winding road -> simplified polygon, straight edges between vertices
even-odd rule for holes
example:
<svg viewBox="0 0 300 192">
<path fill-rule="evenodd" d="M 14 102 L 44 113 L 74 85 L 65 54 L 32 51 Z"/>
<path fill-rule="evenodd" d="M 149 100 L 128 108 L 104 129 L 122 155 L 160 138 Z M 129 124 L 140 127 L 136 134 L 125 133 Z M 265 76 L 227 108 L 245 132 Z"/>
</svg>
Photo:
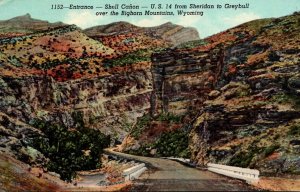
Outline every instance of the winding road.
<svg viewBox="0 0 300 192">
<path fill-rule="evenodd" d="M 117 152 L 110 150 L 106 150 L 106 153 L 129 159 L 145 162 L 150 168 L 138 179 L 134 181 L 134 185 L 131 191 L 244 191 L 255 190 L 243 182 L 225 177 L 212 173 L 208 171 L 204 171 L 194 168 L 189 167 L 175 161 L 165 159 L 144 157 L 131 155 Z"/>
</svg>

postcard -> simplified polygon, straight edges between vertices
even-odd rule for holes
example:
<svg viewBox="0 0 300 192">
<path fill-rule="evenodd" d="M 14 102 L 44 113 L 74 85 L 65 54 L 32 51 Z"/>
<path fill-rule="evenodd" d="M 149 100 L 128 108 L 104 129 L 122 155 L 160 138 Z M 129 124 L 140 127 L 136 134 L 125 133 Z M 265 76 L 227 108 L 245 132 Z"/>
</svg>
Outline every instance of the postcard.
<svg viewBox="0 0 300 192">
<path fill-rule="evenodd" d="M 269 190 L 274 191 L 300 191 L 300 0 L 213 0 L 160 1 L 120 0 L 0 0 L 0 191 L 209 191 Z"/>
</svg>

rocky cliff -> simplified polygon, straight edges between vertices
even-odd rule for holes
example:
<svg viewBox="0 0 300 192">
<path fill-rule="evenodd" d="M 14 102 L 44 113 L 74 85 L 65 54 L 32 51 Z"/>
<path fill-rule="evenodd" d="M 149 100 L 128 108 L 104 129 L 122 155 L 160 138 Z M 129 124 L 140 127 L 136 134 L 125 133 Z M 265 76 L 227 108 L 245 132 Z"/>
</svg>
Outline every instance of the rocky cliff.
<svg viewBox="0 0 300 192">
<path fill-rule="evenodd" d="M 220 66 L 222 66 L 222 60 L 221 58 L 224 50 L 216 48 L 213 53 L 206 52 L 190 51 L 174 48 L 160 53 L 152 54 L 153 65 L 152 63 L 153 85 L 154 89 L 153 94 L 153 115 L 161 113 L 186 114 L 191 111 L 197 109 L 206 99 L 208 94 L 212 89 L 214 87 Z"/>
<path fill-rule="evenodd" d="M 152 61 L 153 85 L 154 89 L 151 101 L 153 117 L 143 126 L 137 125 L 131 135 L 123 142 L 122 149 L 128 152 L 147 155 L 162 156 L 174 155 L 179 156 L 184 156 L 190 153 L 192 161 L 201 166 L 208 162 L 219 163 L 243 167 L 257 168 L 264 174 L 284 173 L 291 174 L 299 174 L 299 114 L 299 38 L 300 16 L 298 12 L 290 16 L 273 19 L 266 19 L 253 21 L 201 40 L 182 44 L 174 48 L 152 55 Z M 188 133 L 189 153 L 183 149 L 173 153 L 169 152 L 177 149 L 181 143 L 174 130 L 181 132 L 181 139 Z M 140 133 L 141 137 L 135 137 L 138 129 Z M 174 121 L 174 116 L 180 117 L 178 121 Z M 146 122 L 142 118 L 139 122 Z M 169 118 L 160 118 L 165 115 Z"/>
</svg>

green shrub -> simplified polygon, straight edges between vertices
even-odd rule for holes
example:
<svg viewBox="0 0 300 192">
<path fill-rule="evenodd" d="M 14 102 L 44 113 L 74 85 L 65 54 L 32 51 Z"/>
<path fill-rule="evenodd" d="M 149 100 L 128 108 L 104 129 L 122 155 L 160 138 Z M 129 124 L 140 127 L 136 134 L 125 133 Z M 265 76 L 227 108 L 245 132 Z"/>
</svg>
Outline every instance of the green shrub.
<svg viewBox="0 0 300 192">
<path fill-rule="evenodd" d="M 267 157 L 273 153 L 274 151 L 280 147 L 280 145 L 272 145 L 267 147 L 263 150 L 263 154 L 266 158 Z"/>
<path fill-rule="evenodd" d="M 158 121 L 166 121 L 170 123 L 177 123 L 181 122 L 181 116 L 175 115 L 171 113 L 161 113 L 157 118 Z"/>
<path fill-rule="evenodd" d="M 168 156 L 182 157 L 189 158 L 190 154 L 188 146 L 188 133 L 181 130 L 171 131 L 172 132 L 163 133 L 154 143 L 150 144 L 143 144 L 139 149 L 126 151 L 131 154 L 147 156 L 151 156 L 150 152 L 152 148 L 153 149 L 157 149 L 156 156 L 163 156 L 167 157 Z M 145 129 L 149 128 L 151 120 L 168 122 L 169 123 L 180 123 L 183 117 L 169 113 L 162 113 L 153 119 L 152 119 L 150 115 L 146 115 L 142 117 L 138 118 L 136 125 L 133 128 L 130 135 L 137 139 L 138 139 L 141 134 Z"/>
<path fill-rule="evenodd" d="M 209 43 L 202 39 L 200 40 L 196 40 L 183 43 L 178 46 L 177 47 L 177 48 L 184 49 L 193 48 L 198 46 L 202 46 L 207 44 Z"/>
<path fill-rule="evenodd" d="M 295 124 L 297 125 L 294 125 L 289 128 L 288 135 L 293 136 L 295 136 L 300 135 L 300 125 L 299 124 Z"/>
<path fill-rule="evenodd" d="M 151 120 L 151 116 L 148 114 L 146 115 L 145 115 L 137 119 L 137 123 L 136 124 L 133 128 L 130 134 L 132 136 L 135 138 L 138 138 L 144 129 L 146 129 L 149 124 Z"/>
<path fill-rule="evenodd" d="M 188 146 L 188 134 L 185 132 L 181 130 L 176 130 L 176 131 L 164 133 L 161 136 L 157 141 L 151 144 L 145 144 L 139 148 L 135 150 L 130 150 L 125 152 L 135 155 L 149 156 L 164 157 L 172 157 L 170 156 L 176 157 L 189 158 L 190 156 L 190 152 Z M 157 149 L 156 154 L 154 155 L 150 154 L 150 153 L 152 149 Z"/>
<path fill-rule="evenodd" d="M 162 134 L 160 138 L 154 143 L 154 148 L 158 149 L 157 150 L 157 156 L 163 156 L 167 157 L 170 156 L 187 158 L 191 155 L 190 154 L 188 146 L 188 134 L 185 132 L 181 130 L 177 130 L 175 131 L 169 132 Z"/>
<path fill-rule="evenodd" d="M 129 53 L 125 55 L 115 59 L 106 59 L 103 61 L 104 67 L 109 68 L 117 66 L 124 66 L 133 64 L 138 62 L 147 61 L 151 61 L 151 55 L 149 51 L 147 50 L 139 50 L 132 53 Z"/>
<path fill-rule="evenodd" d="M 296 109 L 300 109 L 300 100 L 299 96 L 289 93 L 281 93 L 283 94 L 278 94 L 273 96 L 271 100 L 272 101 L 282 104 L 288 103 L 293 105 Z"/>
<path fill-rule="evenodd" d="M 280 145 L 276 144 L 266 147 L 258 147 L 254 144 L 256 141 L 248 148 L 248 151 L 243 151 L 233 156 L 228 165 L 241 167 L 245 168 L 249 167 L 250 163 L 251 163 L 253 158 L 258 155 L 262 154 L 264 156 L 262 157 L 267 157 L 273 153 L 273 152 L 279 148 L 280 148 Z"/>
<path fill-rule="evenodd" d="M 78 127 L 74 130 L 70 130 L 63 125 L 46 123 L 40 120 L 36 120 L 32 123 L 34 127 L 38 127 L 45 135 L 44 137 L 41 137 L 32 141 L 30 145 L 44 154 L 50 161 L 47 165 L 48 171 L 53 171 L 59 173 L 62 179 L 67 181 L 71 181 L 75 176 L 77 171 L 84 170 L 88 170 L 97 168 L 100 164 L 99 158 L 104 148 L 108 147 L 110 143 L 110 138 L 101 133 L 99 130 L 90 129 L 83 126 Z"/>
<path fill-rule="evenodd" d="M 255 155 L 260 154 L 262 154 L 261 153 L 263 149 L 256 146 L 255 143 L 258 141 L 254 141 L 250 147 L 249 146 L 248 151 L 243 151 L 233 156 L 234 157 L 230 160 L 229 165 L 235 166 L 242 167 L 244 168 L 249 167 L 250 164 Z"/>
<path fill-rule="evenodd" d="M 133 155 L 139 155 L 148 157 L 151 156 L 150 152 L 151 150 L 149 149 L 151 149 L 149 145 L 147 144 L 143 146 L 142 146 L 136 150 L 129 150 L 125 152 Z"/>
<path fill-rule="evenodd" d="M 234 166 L 242 167 L 244 168 L 248 167 L 252 160 L 254 156 L 252 153 L 240 152 L 242 153 L 240 153 L 235 156 L 230 160 L 229 165 Z"/>
</svg>

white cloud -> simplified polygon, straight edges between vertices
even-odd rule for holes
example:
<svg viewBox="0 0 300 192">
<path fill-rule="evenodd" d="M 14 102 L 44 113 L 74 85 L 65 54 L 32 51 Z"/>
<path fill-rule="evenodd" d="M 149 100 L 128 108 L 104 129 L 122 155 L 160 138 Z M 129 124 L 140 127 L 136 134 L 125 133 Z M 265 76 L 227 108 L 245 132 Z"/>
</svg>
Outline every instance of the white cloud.
<svg viewBox="0 0 300 192">
<path fill-rule="evenodd" d="M 70 24 L 74 24 L 82 28 L 85 28 L 95 26 L 103 19 L 103 16 L 97 16 L 91 12 L 89 11 L 85 11 L 79 12 L 74 11 L 70 12 L 67 15 L 63 20 L 64 23 Z"/>
<path fill-rule="evenodd" d="M 8 3 L 14 0 L 0 0 L 0 6 Z"/>
<path fill-rule="evenodd" d="M 223 20 L 225 23 L 232 25 L 230 26 L 235 26 L 243 23 L 257 19 L 258 19 L 262 18 L 258 15 L 254 13 L 250 12 L 246 13 L 241 13 L 236 15 L 232 17 L 224 17 Z"/>
<path fill-rule="evenodd" d="M 144 19 L 138 20 L 132 20 L 131 23 L 138 26 L 147 27 L 157 26 L 165 23 L 169 21 L 170 20 L 168 20 L 162 16 L 152 16 Z"/>
</svg>

